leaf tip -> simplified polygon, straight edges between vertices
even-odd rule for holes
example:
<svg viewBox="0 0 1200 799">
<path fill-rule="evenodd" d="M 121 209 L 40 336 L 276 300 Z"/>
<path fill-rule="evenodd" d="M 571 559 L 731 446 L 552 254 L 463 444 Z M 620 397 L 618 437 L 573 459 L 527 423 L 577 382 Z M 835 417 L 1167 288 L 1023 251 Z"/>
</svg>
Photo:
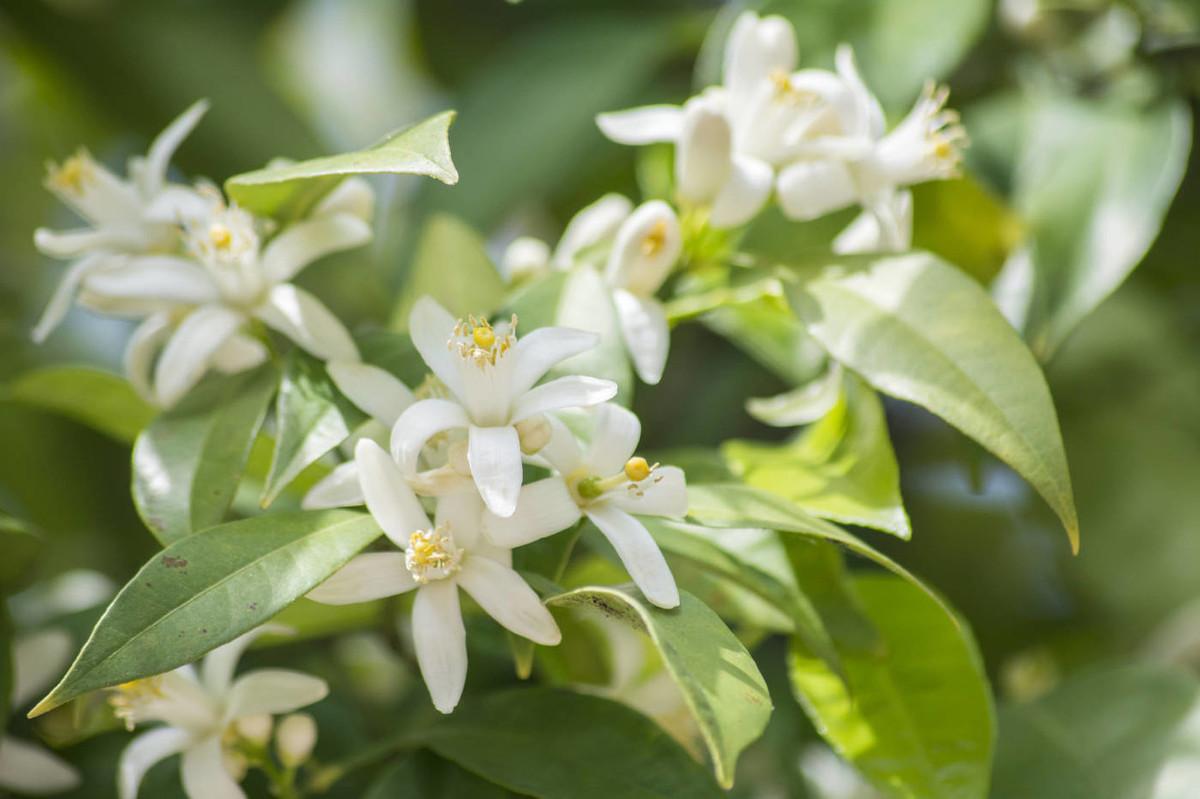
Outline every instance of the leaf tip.
<svg viewBox="0 0 1200 799">
<path fill-rule="evenodd" d="M 60 706 L 63 702 L 56 696 L 57 690 L 50 693 L 28 712 L 27 718 L 32 719 L 42 715 Z"/>
</svg>

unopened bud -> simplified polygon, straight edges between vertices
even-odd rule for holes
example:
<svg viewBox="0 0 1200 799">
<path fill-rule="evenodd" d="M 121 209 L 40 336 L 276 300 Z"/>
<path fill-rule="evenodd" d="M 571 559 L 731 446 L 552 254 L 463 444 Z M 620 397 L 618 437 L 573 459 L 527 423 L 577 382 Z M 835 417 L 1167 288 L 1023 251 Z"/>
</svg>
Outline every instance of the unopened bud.
<svg viewBox="0 0 1200 799">
<path fill-rule="evenodd" d="M 304 713 L 287 715 L 279 724 L 276 736 L 276 749 L 280 761 L 285 767 L 293 768 L 305 762 L 312 753 L 317 737 L 317 726 L 312 716 Z"/>
<path fill-rule="evenodd" d="M 242 753 L 236 750 L 227 748 L 222 748 L 222 759 L 226 772 L 233 778 L 235 782 L 241 782 L 244 778 L 248 770 L 248 760 Z"/>
<path fill-rule="evenodd" d="M 511 242 L 506 249 L 503 258 L 503 264 L 509 281 L 515 283 L 534 277 L 547 270 L 551 255 L 549 246 L 542 240 L 531 237 L 519 237 Z"/>
<path fill-rule="evenodd" d="M 240 718 L 235 721 L 235 728 L 238 736 L 256 746 L 265 746 L 270 740 L 273 727 L 273 717 L 267 714 L 258 714 Z"/>
<path fill-rule="evenodd" d="M 552 433 L 552 428 L 543 415 L 538 415 L 517 423 L 515 427 L 519 437 L 521 451 L 526 455 L 533 455 L 540 451 L 550 440 Z"/>
</svg>

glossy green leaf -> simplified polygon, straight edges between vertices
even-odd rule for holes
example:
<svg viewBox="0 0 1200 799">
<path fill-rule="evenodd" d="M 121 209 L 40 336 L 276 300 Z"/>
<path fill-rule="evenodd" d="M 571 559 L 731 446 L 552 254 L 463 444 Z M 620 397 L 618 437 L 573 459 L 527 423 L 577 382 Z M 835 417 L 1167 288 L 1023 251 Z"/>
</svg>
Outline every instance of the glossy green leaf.
<svg viewBox="0 0 1200 799">
<path fill-rule="evenodd" d="M 912 531 L 900 497 L 899 474 L 881 402 L 873 390 L 852 374 L 846 374 L 841 382 L 845 387 L 828 414 L 783 445 L 733 439 L 721 447 L 732 472 L 746 484 L 783 496 L 800 507 L 822 518 L 881 530 L 908 539 Z"/>
<path fill-rule="evenodd" d="M 862 575 L 853 581 L 853 593 L 869 623 L 879 632 L 880 647 L 839 646 L 844 677 L 830 671 L 827 664 L 795 639 L 790 650 L 789 671 L 796 695 L 825 739 L 887 795 L 909 799 L 986 799 L 996 726 L 984 667 L 967 629 L 926 594 L 902 580 L 889 575 Z"/>
<path fill-rule="evenodd" d="M 169 544 L 193 532 L 220 523 L 233 500 L 257 434 L 277 385 L 279 375 L 269 364 L 255 371 L 209 381 L 184 399 L 179 405 L 161 415 L 137 437 L 133 450 L 133 499 L 139 515 L 162 544 Z"/>
<path fill-rule="evenodd" d="M 658 649 L 668 670 L 679 687 L 699 727 L 719 783 L 727 788 L 733 785 L 735 764 L 741 751 L 760 736 L 768 721 L 772 707 L 767 687 L 753 659 L 720 618 L 702 602 L 683 591 L 678 609 L 667 611 L 652 606 L 632 587 L 587 586 L 548 598 L 546 604 L 558 607 L 589 607 L 648 634 Z"/>
<path fill-rule="evenodd" d="M 426 295 L 431 296 L 456 317 L 489 316 L 504 302 L 505 286 L 503 279 L 487 253 L 484 240 L 477 232 L 457 218 L 444 214 L 436 214 L 429 219 L 422 232 L 411 269 L 407 277 L 404 292 L 392 316 L 391 326 L 394 330 L 407 331 L 409 314 L 416 301 Z"/>
<path fill-rule="evenodd" d="M 834 358 L 853 369 L 880 391 L 925 407 L 982 444 L 1031 483 L 1061 519 L 1074 551 L 1078 549 L 1078 523 L 1064 449 L 1053 403 L 1039 365 L 978 283 L 930 254 L 915 253 L 906 255 L 847 258 L 785 286 L 793 309 Z"/>
<path fill-rule="evenodd" d="M 791 384 L 803 384 L 817 376 L 822 364 L 822 351 L 795 316 L 778 297 L 766 296 L 752 301 L 726 305 L 704 315 L 702 320 L 706 326 L 728 339 L 753 359 Z"/>
<path fill-rule="evenodd" d="M 1027 799 L 1187 799 L 1195 794 L 1200 766 L 1200 693 L 1194 676 L 1159 665 L 1141 664 L 1097 667 L 1070 678 L 1047 695 L 1026 704 L 1012 704 L 1002 708 L 999 715 L 999 738 L 991 796 Z"/>
<path fill-rule="evenodd" d="M 59 413 L 123 442 L 131 443 L 155 415 L 155 409 L 143 400 L 124 379 L 114 374 L 87 367 L 73 366 L 48 366 L 20 375 L 7 386 L 4 392 L 7 397 L 18 402 Z"/>
<path fill-rule="evenodd" d="M 725 795 L 710 777 L 677 742 L 646 717 L 621 704 L 597 697 L 549 688 L 507 690 L 467 701 L 424 735 L 424 743 L 435 752 L 487 780 L 515 792 L 540 799 L 716 799 Z"/>
<path fill-rule="evenodd" d="M 915 248 L 929 251 L 960 268 L 984 284 L 990 283 L 1001 269 L 1011 250 L 1020 243 L 1023 232 L 1022 221 L 1002 200 L 976 180 L 967 177 L 958 179 L 932 181 L 913 187 L 913 244 Z"/>
<path fill-rule="evenodd" d="M 507 799 L 515 795 L 426 750 L 420 750 L 388 768 L 373 782 L 364 799 L 467 799 Z"/>
<path fill-rule="evenodd" d="M 428 176 L 452 185 L 458 181 L 458 174 L 450 155 L 448 131 L 456 113 L 449 110 L 390 134 L 379 142 L 362 150 L 275 166 L 233 176 L 226 181 L 225 188 L 230 198 L 254 213 L 266 216 L 294 218 L 301 216 L 347 176 L 369 174 L 411 174 Z"/>
<path fill-rule="evenodd" d="M 382 533 L 370 515 L 340 510 L 266 515 L 212 527 L 176 541 L 148 561 L 112 601 L 66 675 L 30 715 L 37 716 L 89 691 L 168 671 L 189 662 L 265 621 L 316 586 Z"/>
<path fill-rule="evenodd" d="M 319 361 L 297 349 L 288 355 L 276 400 L 275 415 L 275 444 L 270 467 L 263 490 L 261 503 L 264 508 L 270 505 L 284 488 L 299 476 L 301 472 L 343 441 L 367 417 L 339 393 Z"/>
</svg>

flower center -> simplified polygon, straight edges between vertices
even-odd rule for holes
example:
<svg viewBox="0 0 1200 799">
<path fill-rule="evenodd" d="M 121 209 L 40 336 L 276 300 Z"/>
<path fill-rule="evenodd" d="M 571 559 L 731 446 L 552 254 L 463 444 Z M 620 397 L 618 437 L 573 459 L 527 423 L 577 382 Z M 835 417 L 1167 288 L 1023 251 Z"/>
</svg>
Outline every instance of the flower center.
<svg viewBox="0 0 1200 799">
<path fill-rule="evenodd" d="M 955 177 L 962 159 L 962 151 L 968 144 L 967 134 L 961 123 L 958 113 L 954 110 L 944 108 L 949 96 L 949 89 L 944 86 L 934 87 L 929 85 L 925 90 L 923 100 L 923 120 L 928 154 L 931 159 L 938 174 L 947 177 Z"/>
<path fill-rule="evenodd" d="M 213 223 L 209 228 L 208 235 L 211 242 L 214 247 L 224 250 L 229 248 L 233 241 L 233 236 L 232 232 L 226 225 L 219 223 Z"/>
<path fill-rule="evenodd" d="M 631 494 L 638 497 L 643 497 L 647 479 L 655 484 L 661 481 L 662 475 L 655 475 L 655 471 L 660 467 L 659 463 L 649 464 L 645 458 L 636 455 L 628 460 L 621 471 L 608 477 L 603 477 L 581 473 L 568 477 L 568 484 L 582 504 L 599 498 L 610 491 L 624 487 Z"/>
<path fill-rule="evenodd" d="M 259 239 L 253 215 L 236 206 L 226 207 L 218 197 L 216 207 L 208 221 L 192 226 L 187 232 L 187 247 L 213 277 L 226 301 L 236 305 L 251 304 L 257 301 L 266 286 L 258 261 Z"/>
<path fill-rule="evenodd" d="M 464 552 L 461 548 L 455 545 L 448 525 L 442 524 L 431 530 L 415 530 L 410 536 L 405 560 L 406 566 L 418 584 L 423 584 L 451 576 L 459 570 Z"/>
<path fill-rule="evenodd" d="M 493 328 L 486 318 L 470 316 L 465 320 L 458 320 L 448 344 L 449 348 L 465 361 L 469 361 L 481 368 L 485 366 L 494 366 L 516 343 L 517 316 L 513 315 L 510 322 L 499 329 Z"/>
<path fill-rule="evenodd" d="M 774 98 L 775 102 L 802 105 L 809 104 L 815 100 L 815 95 L 811 92 L 802 90 L 795 87 L 788 72 L 781 69 L 775 69 L 768 76 L 774 87 Z"/>
<path fill-rule="evenodd" d="M 59 165 L 50 164 L 48 181 L 53 187 L 65 192 L 77 195 L 82 194 L 85 183 L 89 181 L 93 173 L 92 161 L 85 151 L 80 151 Z"/>
<path fill-rule="evenodd" d="M 647 257 L 653 256 L 660 252 L 665 246 L 668 233 L 668 226 L 666 220 L 659 220 L 651 229 L 642 240 L 641 249 L 643 255 Z"/>
<path fill-rule="evenodd" d="M 126 682 L 112 688 L 108 701 L 116 716 L 124 721 L 127 730 L 133 731 L 140 710 L 150 702 L 164 698 L 161 675 Z"/>
</svg>

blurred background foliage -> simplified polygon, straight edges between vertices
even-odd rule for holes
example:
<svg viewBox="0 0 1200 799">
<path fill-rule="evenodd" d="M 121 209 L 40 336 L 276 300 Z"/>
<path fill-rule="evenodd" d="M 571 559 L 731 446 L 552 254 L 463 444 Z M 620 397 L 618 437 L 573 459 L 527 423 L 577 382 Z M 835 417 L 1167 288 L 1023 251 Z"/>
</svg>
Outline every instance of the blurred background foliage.
<svg viewBox="0 0 1200 799">
<path fill-rule="evenodd" d="M 939 252 L 985 283 L 1043 360 L 1060 415 L 1083 527 L 1083 552 L 1073 559 L 1051 513 L 1021 480 L 946 425 L 909 405 L 886 403 L 914 538 L 906 543 L 867 531 L 863 535 L 946 594 L 971 625 L 1000 699 L 1035 703 L 1002 711 L 995 796 L 1035 796 L 1005 764 L 1022 755 L 1016 730 L 1049 719 L 1083 730 L 1095 696 L 1126 694 L 1148 728 L 1176 730 L 1195 703 L 1195 684 L 1151 666 L 1129 666 L 1053 689 L 1071 674 L 1114 661 L 1200 665 L 1200 164 L 1191 151 L 1192 119 L 1200 86 L 1200 6 L 1188 0 L 774 0 L 764 6 L 795 21 L 805 65 L 828 66 L 836 43 L 850 40 L 891 119 L 903 114 L 927 77 L 948 81 L 973 141 L 965 180 L 919 189 L 916 244 Z M 302 276 L 353 327 L 386 326 L 426 224 L 449 214 L 481 233 L 494 259 L 517 233 L 554 238 L 573 212 L 605 191 L 654 193 L 664 159 L 606 142 L 591 121 L 601 111 L 681 98 L 719 75 L 720 43 L 739 8 L 702 2 L 431 0 L 10 0 L 0 12 L 0 381 L 42 364 L 85 362 L 117 367 L 126 325 L 79 312 L 41 349 L 27 335 L 62 268 L 34 251 L 33 228 L 70 226 L 69 216 L 41 187 L 45 164 L 85 145 L 105 163 L 120 164 L 198 96 L 212 99 L 212 111 L 175 159 L 184 174 L 222 179 L 279 155 L 301 158 L 367 145 L 387 131 L 447 107 L 460 111 L 450 139 L 462 180 L 455 189 L 410 177 L 381 181 L 377 240 L 368 248 L 328 259 Z M 7 389 L 0 397 L 0 524 L 7 592 L 39 584 L 9 603 L 19 626 L 44 626 L 49 608 L 79 635 L 95 616 L 84 595 L 45 601 L 48 578 L 86 567 L 121 583 L 157 548 L 130 506 L 127 447 L 72 421 L 24 405 Z M 785 384 L 703 326 L 679 328 L 666 380 L 637 394 L 648 446 L 713 446 L 728 438 L 778 437 L 745 414 L 743 399 L 778 392 Z M 312 667 L 347 698 L 318 705 L 322 758 L 333 760 L 383 733 L 368 703 L 417 722 L 427 710 L 401 662 L 389 681 L 382 638 L 363 632 L 322 648 L 296 643 L 260 653 L 260 660 Z M 777 708 L 767 736 L 744 757 L 736 794 L 747 796 L 869 796 L 803 742 L 816 739 L 786 690 L 782 652 L 769 640 L 761 657 Z M 471 776 L 429 754 L 379 775 L 374 796 L 404 784 L 433 797 L 470 789 Z M 768 211 L 750 235 L 783 258 L 824 247 L 845 217 L 794 226 Z M 105 796 L 121 736 L 98 735 L 67 750 L 89 775 L 81 796 Z M 511 680 L 501 641 L 489 662 L 473 648 L 496 630 L 472 631 L 472 682 Z M 1100 792 L 1038 796 L 1142 796 L 1148 772 L 1131 754 L 1129 766 Z M 155 770 L 149 796 L 171 796 L 178 783 L 167 765 Z M 1081 742 L 1081 758 L 1101 757 L 1126 739 Z M 364 795 L 366 773 L 337 784 L 342 796 Z M 29 529 L 46 545 L 25 546 Z"/>
</svg>

